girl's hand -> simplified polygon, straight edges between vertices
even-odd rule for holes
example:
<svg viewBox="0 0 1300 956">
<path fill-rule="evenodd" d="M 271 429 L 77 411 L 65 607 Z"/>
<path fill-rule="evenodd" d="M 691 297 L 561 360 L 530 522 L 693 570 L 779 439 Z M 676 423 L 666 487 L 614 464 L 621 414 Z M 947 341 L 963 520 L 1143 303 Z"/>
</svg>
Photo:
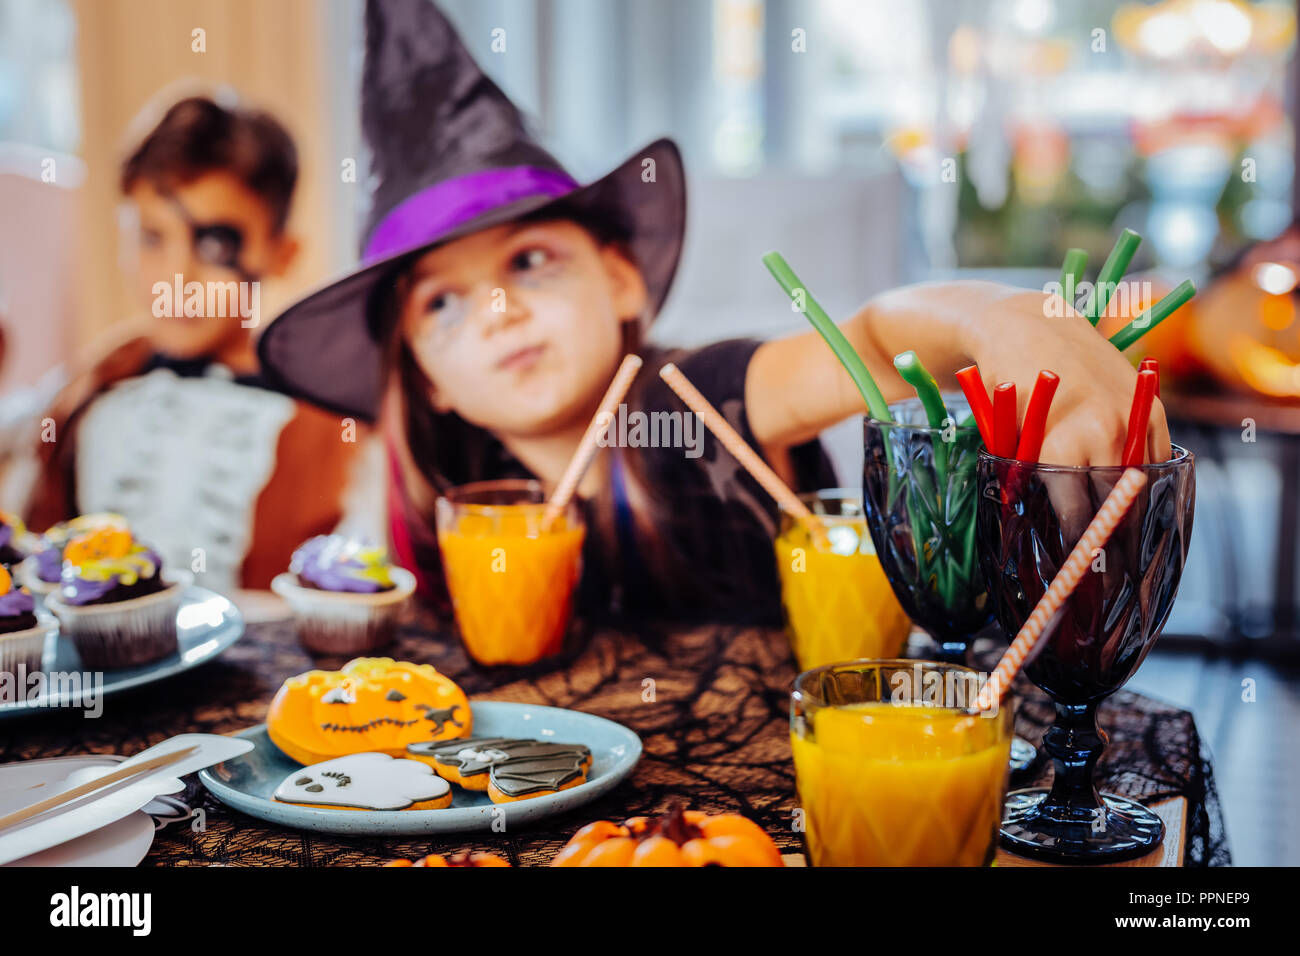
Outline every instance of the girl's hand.
<svg viewBox="0 0 1300 956">
<path fill-rule="evenodd" d="M 1053 370 L 1061 380 L 1050 411 L 1040 461 L 1053 465 L 1119 465 L 1121 460 L 1138 372 L 1087 320 L 1056 297 L 981 280 L 955 280 L 902 287 L 877 296 L 840 326 L 890 403 L 916 394 L 901 379 L 892 364 L 894 355 L 912 348 L 945 390 L 959 391 L 955 371 L 975 362 L 988 389 L 1008 380 L 1017 386 L 1018 421 L 1022 421 L 1039 370 Z M 865 410 L 863 400 L 829 348 L 814 331 L 763 344 L 751 359 L 746 382 L 746 405 L 752 430 L 771 461 L 784 449 L 815 437 L 820 431 Z M 1147 435 L 1147 461 L 1164 461 L 1170 457 L 1169 436 L 1163 406 L 1154 402 Z"/>
<path fill-rule="evenodd" d="M 979 368 L 987 389 L 1008 380 L 1016 385 L 1019 420 L 1022 420 L 1038 371 L 1048 368 L 1061 378 L 1051 409 L 1040 459 L 1045 464 L 1078 465 L 1120 465 L 1128 424 L 1129 413 L 1137 381 L 1137 369 L 1081 315 L 1060 301 L 1050 302 L 1048 294 L 1001 287 L 1001 292 L 969 314 L 961 332 L 966 349 Z M 1153 405 L 1147 435 L 1147 461 L 1165 461 L 1171 457 L 1170 438 L 1163 406 L 1158 398 Z"/>
</svg>

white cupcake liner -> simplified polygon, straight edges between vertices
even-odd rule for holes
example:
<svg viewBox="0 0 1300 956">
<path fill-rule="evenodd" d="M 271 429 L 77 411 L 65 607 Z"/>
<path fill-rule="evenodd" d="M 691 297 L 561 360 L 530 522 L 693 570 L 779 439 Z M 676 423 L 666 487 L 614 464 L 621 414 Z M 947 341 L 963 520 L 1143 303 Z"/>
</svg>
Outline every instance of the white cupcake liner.
<svg viewBox="0 0 1300 956">
<path fill-rule="evenodd" d="M 296 619 L 300 643 L 307 649 L 316 653 L 336 655 L 355 654 L 376 649 L 391 642 L 401 616 L 415 588 L 415 576 L 405 569 L 394 567 L 391 572 L 395 587 L 385 591 L 366 593 L 321 590 L 300 585 L 295 574 L 283 572 L 271 581 L 272 590 L 285 599 Z"/>
<path fill-rule="evenodd" d="M 30 556 L 16 566 L 17 574 L 20 583 L 28 588 L 34 596 L 43 597 L 58 589 L 60 583 L 43 581 L 39 576 L 37 570 L 37 563 L 34 556 Z"/>
<path fill-rule="evenodd" d="M 38 614 L 36 627 L 0 634 L 0 673 L 18 674 L 20 664 L 27 673 L 45 670 L 46 662 L 52 660 L 58 629 L 58 623 L 46 615 Z"/>
<path fill-rule="evenodd" d="M 117 602 L 85 605 L 70 605 L 61 600 L 57 591 L 46 596 L 46 607 L 58 617 L 62 633 L 73 641 L 81 658 L 83 667 L 88 670 L 108 670 L 136 666 L 165 657 L 178 650 L 176 616 L 186 589 L 194 579 L 188 571 L 164 570 L 161 577 L 168 586 L 161 591 Z"/>
</svg>

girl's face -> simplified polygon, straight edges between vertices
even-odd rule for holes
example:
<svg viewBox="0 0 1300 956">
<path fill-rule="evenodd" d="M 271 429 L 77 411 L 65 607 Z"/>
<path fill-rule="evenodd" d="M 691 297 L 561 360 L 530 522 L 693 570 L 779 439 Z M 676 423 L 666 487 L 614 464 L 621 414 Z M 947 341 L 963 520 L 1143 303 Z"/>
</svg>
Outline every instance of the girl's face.
<svg viewBox="0 0 1300 956">
<path fill-rule="evenodd" d="M 600 246 L 585 228 L 568 220 L 514 223 L 488 229 L 431 250 L 413 264 L 401 296 L 401 332 L 432 386 L 431 400 L 438 411 L 454 411 L 469 422 L 504 436 L 537 436 L 585 422 L 595 409 L 621 358 L 621 321 L 639 316 L 646 303 L 645 285 L 637 268 L 612 246 Z"/>
</svg>

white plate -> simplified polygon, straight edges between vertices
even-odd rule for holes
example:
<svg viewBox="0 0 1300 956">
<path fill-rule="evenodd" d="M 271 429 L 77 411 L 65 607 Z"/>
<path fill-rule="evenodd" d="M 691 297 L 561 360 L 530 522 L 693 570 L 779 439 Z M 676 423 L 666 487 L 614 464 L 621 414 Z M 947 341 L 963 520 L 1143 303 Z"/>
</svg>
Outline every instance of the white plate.
<svg viewBox="0 0 1300 956">
<path fill-rule="evenodd" d="M 83 836 L 5 865 L 20 866 L 134 867 L 143 859 L 152 845 L 155 829 L 153 820 L 147 812 L 139 811 Z M 41 759 L 0 764 L 0 816 L 36 802 L 54 792 L 54 787 L 75 770 L 85 767 L 113 765 L 124 758 L 114 755 L 88 755 Z"/>
</svg>

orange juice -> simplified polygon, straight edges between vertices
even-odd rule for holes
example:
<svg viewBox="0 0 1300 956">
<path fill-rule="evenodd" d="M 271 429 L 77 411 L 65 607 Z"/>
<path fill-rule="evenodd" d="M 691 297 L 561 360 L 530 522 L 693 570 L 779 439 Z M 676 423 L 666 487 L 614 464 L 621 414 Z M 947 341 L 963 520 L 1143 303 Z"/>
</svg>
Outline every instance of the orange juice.
<svg viewBox="0 0 1300 956">
<path fill-rule="evenodd" d="M 561 651 L 570 620 L 574 593 L 581 571 L 581 553 L 586 531 L 574 509 L 562 515 L 548 528 L 543 528 L 541 503 L 479 503 L 450 500 L 457 490 L 439 501 L 438 536 L 444 572 L 460 635 L 469 654 L 481 664 L 528 664 Z M 486 482 L 482 485 L 503 485 L 507 482 Z"/>
<path fill-rule="evenodd" d="M 1001 821 L 1011 739 L 1009 710 L 990 718 L 945 708 L 869 702 L 822 707 L 793 723 L 792 744 L 809 861 L 814 866 L 983 866 L 992 861 Z"/>
<path fill-rule="evenodd" d="M 876 554 L 863 516 L 818 515 L 828 530 L 829 541 L 821 541 L 821 548 L 803 524 L 783 514 L 782 530 L 775 543 L 788 635 L 801 671 L 832 662 L 864 658 L 888 658 L 900 655 L 910 629 L 910 621 L 898 602 Z"/>
</svg>

